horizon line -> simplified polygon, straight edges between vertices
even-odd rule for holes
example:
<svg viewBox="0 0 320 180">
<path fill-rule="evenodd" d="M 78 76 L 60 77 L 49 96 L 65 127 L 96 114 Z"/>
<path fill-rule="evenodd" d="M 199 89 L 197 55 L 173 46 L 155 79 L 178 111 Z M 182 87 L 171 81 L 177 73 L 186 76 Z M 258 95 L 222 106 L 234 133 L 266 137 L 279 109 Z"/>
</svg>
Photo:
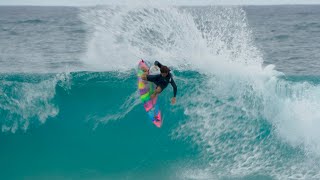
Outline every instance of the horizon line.
<svg viewBox="0 0 320 180">
<path fill-rule="evenodd" d="M 291 4 L 286 3 L 282 4 L 209 4 L 189 5 L 185 5 L 181 4 L 177 5 L 172 4 L 169 6 L 301 6 L 316 5 L 320 5 L 320 3 L 315 3 L 305 4 L 301 3 Z M 127 6 L 124 4 L 105 4 L 87 5 L 57 5 L 49 4 L 45 5 L 29 4 L 18 4 L 20 5 L 14 4 L 5 4 L 1 5 L 0 3 L 0 6 L 23 6 L 42 7 L 85 7 L 104 6 Z"/>
</svg>

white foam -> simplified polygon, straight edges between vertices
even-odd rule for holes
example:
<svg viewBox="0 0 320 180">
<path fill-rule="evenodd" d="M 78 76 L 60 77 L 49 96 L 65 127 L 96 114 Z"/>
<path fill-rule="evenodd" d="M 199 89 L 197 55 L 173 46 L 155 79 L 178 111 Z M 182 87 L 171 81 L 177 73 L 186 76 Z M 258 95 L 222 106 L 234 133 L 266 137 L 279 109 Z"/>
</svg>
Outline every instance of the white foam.
<svg viewBox="0 0 320 180">
<path fill-rule="evenodd" d="M 274 70 L 274 65 L 263 67 L 263 60 L 261 54 L 252 41 L 251 31 L 248 26 L 245 13 L 242 9 L 234 7 L 212 7 L 205 10 L 200 15 L 189 9 L 181 9 L 173 7 L 154 7 L 150 4 L 142 6 L 110 7 L 96 7 L 92 9 L 83 9 L 82 18 L 93 30 L 88 42 L 88 49 L 87 54 L 83 61 L 94 69 L 109 71 L 126 71 L 136 67 L 136 62 L 140 57 L 152 61 L 157 59 L 176 70 L 194 70 L 202 74 L 206 81 L 202 82 L 196 79 L 191 92 L 187 90 L 179 91 L 178 101 L 189 119 L 175 131 L 174 137 L 192 137 L 192 141 L 203 148 L 203 162 L 208 165 L 204 172 L 196 172 L 195 177 L 213 177 L 217 175 L 244 176 L 256 173 L 264 173 L 276 178 L 288 178 L 292 177 L 309 178 L 319 177 L 320 165 L 310 166 L 315 163 L 310 159 L 319 157 L 320 135 L 317 130 L 319 125 L 319 88 L 306 83 L 290 83 L 278 77 L 284 74 Z M 283 152 L 287 154 L 289 150 L 297 152 L 297 156 L 282 157 Z M 272 132 L 266 133 L 263 129 L 266 125 Z M 299 151 L 313 152 L 307 156 Z"/>
<path fill-rule="evenodd" d="M 3 133 L 4 132 L 10 132 L 14 133 L 18 130 L 26 131 L 31 124 L 35 124 L 39 122 L 41 124 L 45 123 L 49 117 L 54 117 L 58 114 L 59 110 L 52 101 L 55 95 L 56 91 L 56 84 L 60 81 L 67 81 L 67 74 L 58 74 L 50 79 L 44 80 L 37 83 L 28 82 L 18 83 L 13 82 L 9 81 L 3 81 L 2 87 L 6 89 L 13 89 L 10 91 L 3 91 L 3 96 L 1 99 L 0 108 L 2 112 L 6 113 L 6 117 L 1 123 Z"/>
</svg>

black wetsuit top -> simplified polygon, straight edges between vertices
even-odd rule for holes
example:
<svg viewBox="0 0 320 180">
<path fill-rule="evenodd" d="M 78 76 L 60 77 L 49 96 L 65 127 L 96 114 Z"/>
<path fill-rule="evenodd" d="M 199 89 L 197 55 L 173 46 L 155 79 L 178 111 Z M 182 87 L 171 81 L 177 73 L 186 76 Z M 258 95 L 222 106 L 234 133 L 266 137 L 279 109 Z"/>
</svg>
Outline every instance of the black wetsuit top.
<svg viewBox="0 0 320 180">
<path fill-rule="evenodd" d="M 177 87 L 172 77 L 172 73 L 171 75 L 170 71 L 166 77 L 164 77 L 160 74 L 156 75 L 147 75 L 147 80 L 155 83 L 157 86 L 161 87 L 162 91 L 166 88 L 169 83 L 172 85 L 174 92 L 174 97 L 176 97 L 177 91 Z M 163 65 L 158 62 L 159 61 L 155 61 L 155 65 L 157 65 L 160 69 L 162 66 Z"/>
</svg>

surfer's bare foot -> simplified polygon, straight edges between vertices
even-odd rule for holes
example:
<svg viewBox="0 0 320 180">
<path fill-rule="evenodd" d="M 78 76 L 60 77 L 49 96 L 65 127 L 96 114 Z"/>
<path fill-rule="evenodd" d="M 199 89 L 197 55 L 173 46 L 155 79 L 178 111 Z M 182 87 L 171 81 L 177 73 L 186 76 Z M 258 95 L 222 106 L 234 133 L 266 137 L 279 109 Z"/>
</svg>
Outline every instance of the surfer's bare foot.
<svg viewBox="0 0 320 180">
<path fill-rule="evenodd" d="M 144 72 L 148 72 L 148 69 L 145 67 L 141 67 L 141 68 Z"/>
</svg>

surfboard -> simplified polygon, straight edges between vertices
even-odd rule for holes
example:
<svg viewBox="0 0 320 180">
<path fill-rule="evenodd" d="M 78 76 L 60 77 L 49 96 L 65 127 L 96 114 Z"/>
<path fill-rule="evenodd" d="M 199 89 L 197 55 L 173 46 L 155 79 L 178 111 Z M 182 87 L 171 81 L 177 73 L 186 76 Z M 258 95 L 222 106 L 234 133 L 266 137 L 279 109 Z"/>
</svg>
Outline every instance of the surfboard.
<svg viewBox="0 0 320 180">
<path fill-rule="evenodd" d="M 148 74 L 156 75 L 154 74 L 160 74 L 159 68 L 153 65 L 150 69 L 149 68 L 143 60 L 140 60 L 138 66 L 138 70 L 137 74 L 138 80 L 138 90 L 140 97 L 140 98 L 143 103 L 144 108 L 153 124 L 159 128 L 162 126 L 162 122 L 161 112 L 159 108 L 159 103 L 158 105 L 157 100 L 158 96 L 157 96 L 153 98 L 149 97 L 154 93 L 156 86 L 154 83 L 143 80 L 142 79 L 141 77 L 144 72 L 141 68 L 145 68 L 150 70 L 148 72 Z"/>
</svg>

